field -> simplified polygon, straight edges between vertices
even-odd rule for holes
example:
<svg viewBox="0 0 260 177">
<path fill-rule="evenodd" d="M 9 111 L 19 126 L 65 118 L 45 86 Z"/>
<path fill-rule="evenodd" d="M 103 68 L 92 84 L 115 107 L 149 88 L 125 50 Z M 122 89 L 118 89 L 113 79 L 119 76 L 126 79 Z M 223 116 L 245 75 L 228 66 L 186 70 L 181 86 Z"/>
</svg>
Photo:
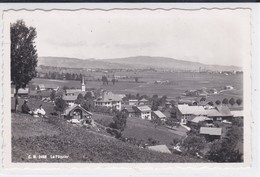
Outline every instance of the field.
<svg viewBox="0 0 260 177">
<path fill-rule="evenodd" d="M 153 95 L 156 94 L 160 96 L 166 95 L 169 97 L 177 97 L 181 95 L 184 91 L 189 90 L 201 89 L 203 87 L 209 88 L 214 88 L 218 90 L 218 91 L 222 90 L 224 86 L 228 85 L 232 85 L 235 89 L 231 91 L 221 94 L 213 95 L 214 99 L 219 97 L 221 98 L 225 97 L 230 98 L 232 97 L 237 98 L 242 98 L 243 92 L 243 75 L 227 75 L 212 73 L 194 73 L 184 72 L 180 73 L 164 72 L 147 71 L 138 73 L 130 72 L 119 72 L 114 74 L 131 77 L 137 76 L 142 78 L 139 79 L 140 83 L 135 83 L 133 79 L 122 79 L 113 86 L 111 81 L 108 85 L 102 85 L 102 82 L 94 81 L 86 81 L 86 88 L 102 88 L 106 90 L 115 92 L 116 93 L 125 94 L 129 93 L 134 94 L 140 93 L 139 94 Z M 54 84 L 62 87 L 64 86 L 80 88 L 81 86 L 80 81 L 63 81 L 43 79 L 36 78 L 32 81 L 35 85 L 40 84 Z M 159 80 L 163 81 L 167 80 L 170 82 L 167 84 L 155 84 L 154 82 Z M 91 72 L 92 75 L 100 75 L 100 73 Z"/>
<path fill-rule="evenodd" d="M 185 162 L 202 162 L 205 160 L 196 159 L 184 156 L 180 156 L 175 154 L 170 155 L 151 151 L 128 144 L 114 138 L 105 133 L 100 132 L 82 127 L 74 126 L 66 122 L 64 119 L 49 115 L 49 113 L 53 111 L 52 106 L 45 102 L 44 107 L 48 115 L 48 118 L 35 118 L 29 115 L 19 113 L 12 113 L 12 161 L 15 162 L 109 162 Z M 41 104 L 41 102 L 36 100 L 29 100 L 29 104 Z M 43 155 L 46 155 L 46 158 L 39 158 Z M 57 159 L 56 154 L 61 157 Z M 32 158 L 34 154 L 37 158 Z"/>
<path fill-rule="evenodd" d="M 127 119 L 127 124 L 125 129 L 123 132 L 123 136 L 127 138 L 135 138 L 135 139 L 140 141 L 147 142 L 148 139 L 151 138 L 157 141 L 161 144 L 165 144 L 169 146 L 170 146 L 170 144 L 174 138 L 183 138 L 186 136 L 186 132 L 187 130 L 185 128 L 181 127 L 176 128 L 176 130 L 167 129 L 167 128 L 163 126 L 159 126 L 155 127 L 154 124 L 149 121 L 145 120 L 140 120 L 142 119 L 132 117 Z M 93 118 L 95 121 L 99 122 L 105 126 L 108 126 L 113 120 L 112 121 L 112 116 L 102 115 L 94 113 Z"/>
</svg>

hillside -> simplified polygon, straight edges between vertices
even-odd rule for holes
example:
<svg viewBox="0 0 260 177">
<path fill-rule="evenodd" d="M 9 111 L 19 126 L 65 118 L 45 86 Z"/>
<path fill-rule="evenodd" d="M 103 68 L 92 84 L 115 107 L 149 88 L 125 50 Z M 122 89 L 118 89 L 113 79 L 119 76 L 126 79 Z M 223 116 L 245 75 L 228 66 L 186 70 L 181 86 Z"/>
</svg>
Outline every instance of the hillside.
<svg viewBox="0 0 260 177">
<path fill-rule="evenodd" d="M 156 68 L 172 69 L 179 70 L 196 70 L 203 69 L 201 70 L 223 71 L 242 70 L 242 68 L 234 66 L 211 65 L 202 64 L 202 63 L 186 61 L 163 57 L 136 56 L 138 57 L 119 58 L 115 59 L 84 59 L 86 60 L 76 58 L 54 57 L 39 57 L 38 61 L 38 65 L 52 66 L 56 67 L 79 68 L 93 68 L 116 69 L 135 69 Z"/>
<path fill-rule="evenodd" d="M 173 154 L 172 155 L 151 151 L 134 146 L 123 142 L 110 136 L 100 132 L 96 132 L 86 128 L 74 126 L 57 117 L 41 118 L 35 118 L 31 116 L 19 113 L 15 114 L 13 112 L 12 117 L 12 161 L 15 162 L 87 162 L 85 163 L 94 162 L 203 162 L 204 160 L 200 159 L 196 159 L 184 156 Z M 28 158 L 30 155 L 47 155 L 46 159 L 37 158 L 33 159 Z M 68 156 L 66 158 L 50 158 L 52 155 Z"/>
</svg>

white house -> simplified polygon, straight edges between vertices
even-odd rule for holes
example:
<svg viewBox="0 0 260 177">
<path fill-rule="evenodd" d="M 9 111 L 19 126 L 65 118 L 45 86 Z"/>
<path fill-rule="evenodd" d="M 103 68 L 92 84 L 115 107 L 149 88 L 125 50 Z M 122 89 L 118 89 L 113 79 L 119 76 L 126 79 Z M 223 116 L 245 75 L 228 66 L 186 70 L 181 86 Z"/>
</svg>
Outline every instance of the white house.
<svg viewBox="0 0 260 177">
<path fill-rule="evenodd" d="M 94 100 L 94 105 L 97 106 L 112 108 L 116 109 L 117 110 L 121 110 L 122 106 L 121 107 L 122 97 L 119 95 L 115 94 L 111 92 L 103 92 L 103 94 L 98 98 Z"/>
<path fill-rule="evenodd" d="M 177 114 L 176 114 L 179 119 L 181 119 L 181 123 L 184 124 L 186 124 L 188 119 L 191 119 L 195 117 L 196 116 L 207 116 L 207 112 L 206 111 L 203 107 L 204 106 L 190 106 L 185 104 L 183 105 L 178 105 L 177 108 Z"/>
<path fill-rule="evenodd" d="M 136 117 L 138 117 L 142 119 L 152 120 L 151 119 L 151 113 L 152 111 L 150 107 L 148 106 L 139 106 L 137 107 L 133 107 L 133 108 L 135 111 Z"/>
</svg>

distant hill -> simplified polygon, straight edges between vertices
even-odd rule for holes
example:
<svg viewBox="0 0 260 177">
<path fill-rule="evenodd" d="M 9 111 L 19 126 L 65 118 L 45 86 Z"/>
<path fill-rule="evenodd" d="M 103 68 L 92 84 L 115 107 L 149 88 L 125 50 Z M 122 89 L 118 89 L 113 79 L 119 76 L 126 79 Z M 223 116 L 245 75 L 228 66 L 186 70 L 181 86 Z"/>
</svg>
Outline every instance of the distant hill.
<svg viewBox="0 0 260 177">
<path fill-rule="evenodd" d="M 57 67 L 78 68 L 93 68 L 116 69 L 131 69 L 160 68 L 164 69 L 185 70 L 197 70 L 201 69 L 201 70 L 224 71 L 232 71 L 234 70 L 239 71 L 243 70 L 241 67 L 233 66 L 212 65 L 208 65 L 197 62 L 195 62 L 173 59 L 174 58 L 159 57 L 139 56 L 135 56 L 137 57 L 132 57 L 112 59 L 80 59 L 76 58 L 56 57 L 38 57 L 38 65 L 53 66 Z"/>
</svg>

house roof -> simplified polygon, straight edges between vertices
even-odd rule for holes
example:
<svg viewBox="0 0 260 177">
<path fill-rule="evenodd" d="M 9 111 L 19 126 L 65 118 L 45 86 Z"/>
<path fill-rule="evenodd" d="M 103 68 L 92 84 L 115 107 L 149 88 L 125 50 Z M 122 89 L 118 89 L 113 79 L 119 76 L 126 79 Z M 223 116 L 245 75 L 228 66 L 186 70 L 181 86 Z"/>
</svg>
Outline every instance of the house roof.
<svg viewBox="0 0 260 177">
<path fill-rule="evenodd" d="M 222 117 L 222 115 L 218 110 L 214 109 L 209 109 L 207 110 L 206 110 L 208 117 Z"/>
<path fill-rule="evenodd" d="M 178 102 L 178 103 L 183 104 L 193 104 L 198 102 L 194 100 L 192 100 L 184 99 L 180 99 Z"/>
<path fill-rule="evenodd" d="M 222 115 L 223 116 L 232 116 L 232 115 L 229 108 L 227 106 L 221 105 L 219 106 L 216 107 L 216 108 Z"/>
<path fill-rule="evenodd" d="M 182 105 L 178 105 L 178 107 L 179 111 L 183 114 L 199 115 L 207 115 L 207 113 L 203 107 L 204 106 L 196 106 Z"/>
<path fill-rule="evenodd" d="M 222 128 L 217 128 L 205 127 L 201 127 L 200 130 L 200 134 L 201 134 L 216 135 L 221 136 L 222 132 Z"/>
<path fill-rule="evenodd" d="M 69 96 L 64 95 L 63 98 L 63 100 L 68 101 L 75 101 L 77 99 L 77 95 L 67 95 Z"/>
<path fill-rule="evenodd" d="M 191 122 L 196 123 L 198 123 L 202 121 L 209 120 L 213 120 L 204 116 L 198 116 L 196 117 L 195 118 L 191 120 Z"/>
<path fill-rule="evenodd" d="M 130 99 L 129 102 L 138 102 L 138 100 L 136 99 Z"/>
<path fill-rule="evenodd" d="M 24 88 L 26 89 L 21 88 L 19 89 L 18 90 L 18 94 L 29 94 L 29 88 Z M 15 88 L 13 88 L 12 90 L 11 88 L 11 93 L 15 94 L 13 93 L 15 93 Z"/>
<path fill-rule="evenodd" d="M 70 94 L 77 93 L 86 92 L 81 90 L 82 89 L 66 89 L 66 94 Z"/>
<path fill-rule="evenodd" d="M 148 106 L 139 106 L 136 108 L 142 112 L 152 111 L 150 110 L 152 109 Z"/>
<path fill-rule="evenodd" d="M 231 113 L 233 116 L 234 117 L 243 117 L 243 111 L 239 110 L 234 110 L 236 111 L 231 111 Z"/>
<path fill-rule="evenodd" d="M 144 98 L 143 97 L 140 101 L 139 99 L 139 102 L 147 102 L 148 100 Z"/>
<path fill-rule="evenodd" d="M 127 110 L 128 113 L 132 113 L 135 112 L 132 107 L 132 106 L 127 105 L 125 106 L 124 106 L 123 110 Z"/>
<path fill-rule="evenodd" d="M 79 105 L 77 104 L 74 105 L 69 107 L 64 111 L 64 115 L 67 115 L 72 111 L 76 109 L 80 109 L 85 112 L 91 115 L 92 115 L 92 113 L 88 111 Z"/>
<path fill-rule="evenodd" d="M 158 111 L 154 111 L 152 112 L 160 118 L 166 118 L 166 117 L 161 111 L 157 110 Z"/>
<path fill-rule="evenodd" d="M 121 101 L 122 99 L 121 95 L 118 95 L 111 92 L 104 92 L 99 98 L 95 99 L 95 101 L 100 102 L 104 102 L 117 101 Z"/>
<path fill-rule="evenodd" d="M 151 150 L 159 152 L 171 154 L 171 152 L 166 145 L 157 145 L 153 146 L 148 146 L 148 149 Z"/>
<path fill-rule="evenodd" d="M 40 84 L 37 86 L 41 89 L 45 89 L 45 85 L 44 84 Z"/>
</svg>

